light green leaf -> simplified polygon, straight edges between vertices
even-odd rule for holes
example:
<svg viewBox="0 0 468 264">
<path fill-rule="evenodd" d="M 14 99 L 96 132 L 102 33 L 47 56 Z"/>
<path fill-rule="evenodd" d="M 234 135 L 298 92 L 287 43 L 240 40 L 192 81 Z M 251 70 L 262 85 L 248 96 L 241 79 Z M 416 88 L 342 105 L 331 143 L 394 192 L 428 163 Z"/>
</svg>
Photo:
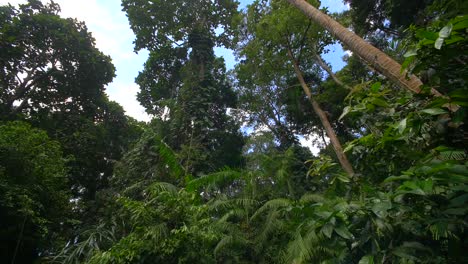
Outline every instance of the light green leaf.
<svg viewBox="0 0 468 264">
<path fill-rule="evenodd" d="M 439 115 L 449 113 L 445 110 L 440 108 L 431 108 L 427 109 L 420 110 L 422 111 L 420 112 L 425 113 L 431 115 Z"/>
<path fill-rule="evenodd" d="M 349 183 L 350 181 L 349 177 L 345 176 L 347 175 L 341 175 L 340 173 L 337 177 L 340 181 L 345 183 Z"/>
<path fill-rule="evenodd" d="M 387 107 L 388 105 L 388 103 L 384 100 L 380 98 L 372 98 L 370 101 L 375 105 L 382 107 Z"/>
<path fill-rule="evenodd" d="M 350 106 L 346 106 L 343 110 L 343 112 L 340 116 L 338 120 L 340 121 L 343 117 L 347 115 L 352 109 Z"/>
<path fill-rule="evenodd" d="M 370 90 L 375 93 L 376 92 L 378 92 L 379 88 L 380 90 L 381 84 L 380 82 L 376 82 L 371 86 Z"/>
<path fill-rule="evenodd" d="M 367 256 L 362 257 L 358 264 L 373 264 L 374 262 L 374 257 L 369 255 L 365 255 Z"/>
<path fill-rule="evenodd" d="M 335 228 L 335 232 L 342 237 L 346 239 L 348 239 L 348 240 L 353 238 L 353 234 L 349 232 L 349 230 L 344 226 L 340 226 Z"/>
<path fill-rule="evenodd" d="M 404 55 L 405 59 L 406 58 L 417 55 L 417 50 L 415 49 L 411 49 L 407 51 Z"/>
<path fill-rule="evenodd" d="M 440 38 L 440 37 L 435 41 L 434 46 L 435 48 L 440 50 L 444 42 L 444 38 Z"/>
<path fill-rule="evenodd" d="M 325 224 L 322 228 L 321 231 L 326 237 L 331 238 L 331 237 L 333 230 L 333 226 L 330 224 L 329 223 Z"/>
<path fill-rule="evenodd" d="M 401 123 L 399 123 L 397 128 L 400 134 L 402 134 L 406 128 L 407 124 L 407 118 L 404 119 L 399 122 Z"/>
<path fill-rule="evenodd" d="M 439 33 L 439 38 L 448 38 L 450 35 L 452 31 L 453 26 L 450 22 L 449 24 L 442 28 Z"/>
</svg>

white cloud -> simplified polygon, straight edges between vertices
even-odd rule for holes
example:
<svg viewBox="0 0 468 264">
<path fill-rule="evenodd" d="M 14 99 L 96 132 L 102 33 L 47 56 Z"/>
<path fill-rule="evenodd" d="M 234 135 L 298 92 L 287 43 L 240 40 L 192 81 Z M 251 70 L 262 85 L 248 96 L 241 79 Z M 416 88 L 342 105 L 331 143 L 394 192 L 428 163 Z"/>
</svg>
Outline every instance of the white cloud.
<svg viewBox="0 0 468 264">
<path fill-rule="evenodd" d="M 139 104 L 136 98 L 137 93 L 139 89 L 135 83 L 113 83 L 109 88 L 109 94 L 112 94 L 112 100 L 119 102 L 125 110 L 126 114 L 138 120 L 147 122 L 151 120 L 151 117 L 145 112 L 143 107 Z"/>
<path fill-rule="evenodd" d="M 313 141 L 317 139 L 319 137 L 316 135 L 314 136 L 298 136 L 300 144 L 305 147 L 308 147 L 312 153 L 312 154 L 317 155 L 320 151 L 320 149 Z"/>
</svg>

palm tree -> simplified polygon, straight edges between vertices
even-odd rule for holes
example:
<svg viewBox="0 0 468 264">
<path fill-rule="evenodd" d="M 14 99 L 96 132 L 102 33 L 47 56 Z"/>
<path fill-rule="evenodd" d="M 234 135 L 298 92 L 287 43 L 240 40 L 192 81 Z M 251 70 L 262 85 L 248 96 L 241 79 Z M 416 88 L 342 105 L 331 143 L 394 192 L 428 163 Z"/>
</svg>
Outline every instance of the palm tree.
<svg viewBox="0 0 468 264">
<path fill-rule="evenodd" d="M 420 93 L 422 84 L 421 80 L 415 75 L 411 75 L 407 76 L 407 71 L 401 71 L 401 65 L 380 50 L 376 48 L 354 33 L 327 15 L 321 12 L 305 0 L 286 0 L 291 4 L 295 6 L 315 22 L 327 30 L 349 47 L 351 51 L 355 53 L 381 73 L 399 86 L 414 92 L 416 93 Z M 431 93 L 436 96 L 442 96 L 437 90 L 433 89 L 432 88 Z"/>
</svg>

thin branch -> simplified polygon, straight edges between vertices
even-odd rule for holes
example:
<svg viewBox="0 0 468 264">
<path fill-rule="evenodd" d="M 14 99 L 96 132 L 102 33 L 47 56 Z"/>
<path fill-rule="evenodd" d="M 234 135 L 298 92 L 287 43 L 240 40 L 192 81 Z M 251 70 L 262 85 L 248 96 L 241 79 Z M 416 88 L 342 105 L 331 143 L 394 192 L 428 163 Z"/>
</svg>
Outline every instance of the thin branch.
<svg viewBox="0 0 468 264">
<path fill-rule="evenodd" d="M 303 37 L 301 41 L 300 42 L 299 51 L 299 55 L 297 60 L 299 64 L 300 63 L 303 49 L 306 38 L 306 36 L 312 24 L 312 20 L 309 19 L 309 22 L 307 27 L 304 33 L 303 32 Z"/>
</svg>

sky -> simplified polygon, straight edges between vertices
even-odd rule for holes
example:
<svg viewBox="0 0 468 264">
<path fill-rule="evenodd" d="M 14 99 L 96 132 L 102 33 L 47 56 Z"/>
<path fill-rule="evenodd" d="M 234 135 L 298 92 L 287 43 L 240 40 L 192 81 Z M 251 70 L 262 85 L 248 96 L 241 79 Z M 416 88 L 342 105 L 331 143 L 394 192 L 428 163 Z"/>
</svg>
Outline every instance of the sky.
<svg viewBox="0 0 468 264">
<path fill-rule="evenodd" d="M 133 43 L 135 37 L 130 27 L 125 13 L 121 11 L 120 0 L 53 0 L 61 6 L 61 16 L 75 18 L 80 21 L 84 21 L 95 39 L 97 48 L 105 54 L 110 56 L 116 68 L 116 76 L 113 81 L 106 88 L 106 92 L 111 100 L 115 101 L 122 105 L 128 115 L 142 121 L 148 121 L 152 118 L 147 115 L 136 99 L 138 87 L 134 82 L 135 78 L 142 69 L 148 55 L 147 51 L 134 52 Z M 337 44 L 330 47 L 330 53 L 323 55 L 326 61 L 330 62 L 334 71 L 341 69 L 344 65 L 342 58 L 344 53 L 340 45 Z M 326 6 L 330 12 L 337 12 L 347 9 L 346 5 L 340 0 L 322 0 L 322 6 Z M 227 68 L 230 69 L 235 65 L 235 59 L 231 51 L 221 48 L 215 48 L 215 54 L 225 58 Z M 15 5 L 21 4 L 26 2 L 26 0 L 0 0 L 0 5 L 10 4 Z M 240 8 L 243 8 L 254 0 L 240 0 Z M 311 142 L 301 137 L 301 143 L 311 146 Z M 44 3 L 49 1 L 42 0 Z"/>
</svg>

